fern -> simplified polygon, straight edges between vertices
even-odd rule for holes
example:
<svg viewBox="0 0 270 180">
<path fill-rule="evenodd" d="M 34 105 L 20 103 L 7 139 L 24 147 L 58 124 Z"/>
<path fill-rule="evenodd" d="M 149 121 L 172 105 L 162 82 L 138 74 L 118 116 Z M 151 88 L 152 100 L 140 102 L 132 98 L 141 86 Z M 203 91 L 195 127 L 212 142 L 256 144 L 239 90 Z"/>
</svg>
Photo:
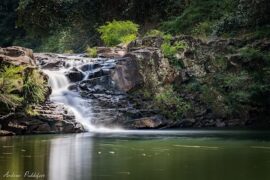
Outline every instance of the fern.
<svg viewBox="0 0 270 180">
<path fill-rule="evenodd" d="M 20 106 L 24 98 L 20 97 L 20 93 L 22 90 L 22 77 L 23 67 L 17 67 L 9 66 L 5 66 L 0 72 L 0 102 L 6 105 L 7 109 L 14 109 L 18 106 Z"/>
</svg>

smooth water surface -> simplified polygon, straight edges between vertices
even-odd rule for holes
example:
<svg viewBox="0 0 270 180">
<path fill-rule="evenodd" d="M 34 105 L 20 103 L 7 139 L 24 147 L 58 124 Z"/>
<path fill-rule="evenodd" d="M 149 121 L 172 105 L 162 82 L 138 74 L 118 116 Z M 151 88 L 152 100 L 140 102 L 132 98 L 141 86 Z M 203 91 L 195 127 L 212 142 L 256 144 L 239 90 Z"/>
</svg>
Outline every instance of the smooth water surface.
<svg viewBox="0 0 270 180">
<path fill-rule="evenodd" d="M 0 138 L 0 179 L 39 179 L 62 180 L 88 180 L 92 179 L 111 180 L 180 180 L 265 180 L 270 179 L 270 132 L 238 131 L 210 131 L 186 130 L 184 131 L 125 131 L 116 133 L 96 134 L 91 133 L 72 135 L 49 135 L 6 137 Z"/>
</svg>

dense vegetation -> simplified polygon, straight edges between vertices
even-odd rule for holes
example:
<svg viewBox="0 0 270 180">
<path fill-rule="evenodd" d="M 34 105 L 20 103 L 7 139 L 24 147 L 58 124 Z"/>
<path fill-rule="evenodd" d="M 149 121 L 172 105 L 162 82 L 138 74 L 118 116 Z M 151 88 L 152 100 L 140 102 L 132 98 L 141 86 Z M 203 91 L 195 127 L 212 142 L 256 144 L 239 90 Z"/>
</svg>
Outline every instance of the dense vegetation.
<svg viewBox="0 0 270 180">
<path fill-rule="evenodd" d="M 88 46 L 100 45 L 98 28 L 108 22 L 115 20 L 130 20 L 140 25 L 140 33 L 143 34 L 149 30 L 154 29 L 159 29 L 172 35 L 184 33 L 206 38 L 218 36 L 234 36 L 238 35 L 247 36 L 269 36 L 270 3 L 268 0 L 252 1 L 254 0 L 226 0 L 222 1 L 216 0 L 171 0 L 167 1 L 157 0 L 145 0 L 141 1 L 129 0 L 122 0 L 118 1 L 114 0 L 85 0 L 81 1 L 75 0 L 61 0 L 57 1 L 51 0 L 46 0 L 42 1 L 36 0 L 2 0 L 0 3 L 0 39 L 1 37 L 0 46 L 21 45 L 41 51 L 63 52 L 68 51 L 82 52 Z"/>
</svg>

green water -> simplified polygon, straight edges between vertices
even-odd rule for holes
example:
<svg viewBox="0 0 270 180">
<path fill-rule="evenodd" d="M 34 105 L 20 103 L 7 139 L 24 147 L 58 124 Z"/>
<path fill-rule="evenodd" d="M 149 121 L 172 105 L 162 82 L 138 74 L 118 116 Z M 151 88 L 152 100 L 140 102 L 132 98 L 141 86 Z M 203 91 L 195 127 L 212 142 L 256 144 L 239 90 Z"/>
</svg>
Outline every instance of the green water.
<svg viewBox="0 0 270 180">
<path fill-rule="evenodd" d="M 46 135 L 11 137 L 4 137 L 0 138 L 0 179 L 39 179 L 62 180 L 88 180 L 92 179 L 97 180 L 176 180 L 266 180 L 270 179 L 270 132 L 238 131 L 131 131 L 119 133 L 93 134 L 89 133 L 85 134 L 69 135 Z"/>
</svg>

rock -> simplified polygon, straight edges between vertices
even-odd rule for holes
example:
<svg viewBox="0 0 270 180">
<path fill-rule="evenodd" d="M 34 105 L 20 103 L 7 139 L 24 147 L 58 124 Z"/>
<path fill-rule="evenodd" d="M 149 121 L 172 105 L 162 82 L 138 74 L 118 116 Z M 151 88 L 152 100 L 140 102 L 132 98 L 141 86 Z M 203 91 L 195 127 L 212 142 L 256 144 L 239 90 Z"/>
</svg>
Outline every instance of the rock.
<svg viewBox="0 0 270 180">
<path fill-rule="evenodd" d="M 139 67 L 137 63 L 134 59 L 127 59 L 126 61 L 122 61 L 118 63 L 115 69 L 113 70 L 111 75 L 112 79 L 116 84 L 120 90 L 127 92 L 133 89 L 138 87 L 143 84 L 143 78 L 139 72 Z"/>
<path fill-rule="evenodd" d="M 47 133 L 45 134 L 54 133 L 77 133 L 85 131 L 83 127 L 80 123 L 76 122 L 73 114 L 67 113 L 69 111 L 61 105 L 57 104 L 48 103 L 41 106 L 36 106 L 35 111 L 39 114 L 35 116 L 30 116 L 23 114 L 14 114 L 4 121 L 0 121 L 2 134 L 11 135 L 34 134 Z"/>
<path fill-rule="evenodd" d="M 103 76 L 103 72 L 101 68 L 96 68 L 98 69 L 95 69 L 89 72 L 88 79 L 96 78 L 99 77 Z"/>
<path fill-rule="evenodd" d="M 46 64 L 43 64 L 42 67 L 44 69 L 57 69 L 61 67 L 63 63 L 63 62 L 59 60 L 60 61 L 50 62 L 46 62 Z"/>
<path fill-rule="evenodd" d="M 62 60 L 64 59 L 57 57 L 59 56 L 55 54 L 51 54 L 47 53 L 48 54 L 40 53 L 36 53 L 33 55 L 35 55 L 37 62 L 41 67 L 43 69 L 50 69 L 57 70 L 61 67 L 66 65 L 65 61 Z"/>
<path fill-rule="evenodd" d="M 110 76 L 111 72 L 111 70 L 110 69 L 106 69 L 102 68 L 102 74 L 105 76 Z"/>
<path fill-rule="evenodd" d="M 197 121 L 195 119 L 191 118 L 186 118 L 188 119 L 184 119 L 180 121 L 180 127 L 184 127 L 185 128 L 190 127 L 194 126 L 192 125 Z"/>
<path fill-rule="evenodd" d="M 94 69 L 100 68 L 101 66 L 101 64 L 97 63 L 92 63 L 90 64 L 86 64 L 79 67 L 80 70 L 84 72 L 93 70 Z"/>
<path fill-rule="evenodd" d="M 237 127 L 245 125 L 244 124 L 244 122 L 239 119 L 231 119 L 227 121 L 228 128 L 229 127 Z"/>
<path fill-rule="evenodd" d="M 40 127 L 39 125 L 35 131 L 38 132 L 46 132 L 44 133 L 48 132 L 47 133 L 51 131 L 51 126 L 50 128 L 49 124 L 41 124 Z"/>
<path fill-rule="evenodd" d="M 151 117 L 146 117 L 138 119 L 132 120 L 132 122 L 129 126 L 129 127 L 137 129 L 154 129 L 162 127 L 166 125 L 160 116 L 155 116 Z"/>
<path fill-rule="evenodd" d="M 77 88 L 78 90 L 77 84 L 73 84 L 69 85 L 68 89 L 71 91 L 77 91 Z"/>
<path fill-rule="evenodd" d="M 122 57 L 126 54 L 127 50 L 125 49 L 126 48 L 121 46 L 120 48 L 119 46 L 115 48 L 103 47 L 97 47 L 97 51 L 98 57 L 107 58 L 117 58 Z"/>
<path fill-rule="evenodd" d="M 1 48 L 0 49 L 0 65 L 3 64 L 3 65 L 7 64 L 7 65 L 11 64 L 16 66 L 25 65 L 31 67 L 36 67 L 36 63 L 35 59 L 33 55 L 33 51 L 30 49 L 25 48 L 16 46 L 11 46 L 13 47 Z"/>
<path fill-rule="evenodd" d="M 17 135 L 13 132 L 4 130 L 0 130 L 0 136 L 12 136 Z"/>
<path fill-rule="evenodd" d="M 138 50 L 136 49 L 144 47 L 158 48 L 158 50 L 161 46 L 163 42 L 164 41 L 162 37 L 156 36 L 147 36 L 149 37 L 145 37 L 142 39 L 137 39 L 128 44 L 128 48 L 127 46 L 129 52 L 134 50 Z"/>
<path fill-rule="evenodd" d="M 143 38 L 142 42 L 142 46 L 153 47 L 160 48 L 163 42 L 164 41 L 162 37 L 156 37 L 151 36 Z"/>
<path fill-rule="evenodd" d="M 128 57 L 132 59 L 135 67 L 134 69 L 133 82 L 135 79 L 135 84 L 138 84 L 139 86 L 144 85 L 149 89 L 154 89 L 161 85 L 161 84 L 165 84 L 172 83 L 179 75 L 176 71 L 170 64 L 168 60 L 169 59 L 164 58 L 160 50 L 148 48 L 144 48 L 142 49 L 136 50 L 128 53 L 125 57 L 128 58 Z"/>
<path fill-rule="evenodd" d="M 116 63 L 114 62 L 108 62 L 108 61 L 102 64 L 102 69 L 112 69 L 116 67 Z"/>
<path fill-rule="evenodd" d="M 219 118 L 216 122 L 216 127 L 222 128 L 226 126 L 225 122 L 222 122 Z"/>
<path fill-rule="evenodd" d="M 101 76 L 101 77 L 85 80 L 81 82 L 80 82 L 79 86 L 81 89 L 82 90 L 87 90 L 85 91 L 92 89 L 97 85 L 99 85 L 106 89 L 107 90 L 115 90 L 117 88 L 113 81 L 112 80 L 110 76 Z"/>
<path fill-rule="evenodd" d="M 66 75 L 69 79 L 71 82 L 77 82 L 83 80 L 84 76 L 82 72 L 78 71 L 73 71 L 75 70 L 71 71 L 68 71 L 66 74 Z"/>
<path fill-rule="evenodd" d="M 95 85 L 97 86 L 93 86 L 95 87 L 93 88 L 96 93 L 98 93 L 106 91 L 106 90 L 103 86 L 99 85 Z"/>
</svg>

